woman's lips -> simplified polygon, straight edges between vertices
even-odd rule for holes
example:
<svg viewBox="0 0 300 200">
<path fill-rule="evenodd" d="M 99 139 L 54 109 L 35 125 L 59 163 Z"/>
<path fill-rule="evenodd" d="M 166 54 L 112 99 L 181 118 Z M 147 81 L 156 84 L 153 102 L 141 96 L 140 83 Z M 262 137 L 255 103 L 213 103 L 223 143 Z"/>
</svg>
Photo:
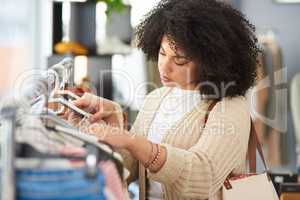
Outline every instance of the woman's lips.
<svg viewBox="0 0 300 200">
<path fill-rule="evenodd" d="M 169 78 L 165 76 L 162 76 L 160 77 L 163 82 L 170 82 L 172 80 L 170 79 Z"/>
</svg>

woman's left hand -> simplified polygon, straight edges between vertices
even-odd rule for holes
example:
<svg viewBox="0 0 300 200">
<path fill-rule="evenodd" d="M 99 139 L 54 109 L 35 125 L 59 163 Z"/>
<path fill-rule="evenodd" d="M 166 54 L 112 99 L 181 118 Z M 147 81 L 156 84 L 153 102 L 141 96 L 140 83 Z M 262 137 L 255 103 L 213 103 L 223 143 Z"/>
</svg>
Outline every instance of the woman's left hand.
<svg viewBox="0 0 300 200">
<path fill-rule="evenodd" d="M 95 123 L 91 125 L 90 125 L 88 129 L 88 133 L 97 137 L 98 137 L 99 141 L 102 141 L 107 143 L 116 148 L 127 148 L 131 145 L 130 144 L 132 137 L 129 133 L 129 132 L 123 129 L 119 129 L 121 128 L 111 126 L 104 123 Z"/>
</svg>

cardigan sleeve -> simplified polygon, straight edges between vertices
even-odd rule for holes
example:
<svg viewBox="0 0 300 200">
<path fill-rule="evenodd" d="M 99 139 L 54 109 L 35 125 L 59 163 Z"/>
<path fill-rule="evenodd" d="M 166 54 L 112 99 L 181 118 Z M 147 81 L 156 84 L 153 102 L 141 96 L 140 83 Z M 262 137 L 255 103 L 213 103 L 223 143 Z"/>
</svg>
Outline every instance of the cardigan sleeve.
<svg viewBox="0 0 300 200">
<path fill-rule="evenodd" d="M 204 130 L 196 144 L 187 150 L 177 148 L 167 144 L 161 144 L 166 148 L 167 152 L 166 162 L 158 172 L 154 173 L 148 172 L 150 178 L 173 188 L 177 196 L 184 198 L 207 199 L 216 193 L 221 187 L 227 176 L 237 167 L 246 161 L 246 155 L 250 130 L 250 116 L 248 107 L 245 99 L 236 98 L 226 99 L 216 104 L 210 114 Z"/>
<path fill-rule="evenodd" d="M 147 95 L 141 107 L 134 123 L 129 132 L 133 135 L 141 136 L 145 136 L 146 138 L 145 127 L 145 120 L 147 117 L 147 112 L 149 112 L 149 110 L 147 110 L 147 105 L 152 104 L 161 94 L 161 93 L 165 91 L 165 89 L 164 88 L 161 88 L 154 90 Z M 130 174 L 129 179 L 128 177 L 128 182 L 132 182 L 138 178 L 138 162 L 137 160 L 133 158 L 129 151 L 123 149 L 118 151 L 122 156 L 124 160 L 124 164 L 127 169 L 129 170 Z"/>
</svg>

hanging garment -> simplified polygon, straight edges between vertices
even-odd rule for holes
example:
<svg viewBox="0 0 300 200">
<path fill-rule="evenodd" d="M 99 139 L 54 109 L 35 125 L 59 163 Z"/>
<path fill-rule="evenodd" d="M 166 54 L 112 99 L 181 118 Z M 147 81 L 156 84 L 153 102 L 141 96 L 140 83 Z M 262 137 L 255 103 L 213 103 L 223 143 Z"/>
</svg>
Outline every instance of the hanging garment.
<svg viewBox="0 0 300 200">
<path fill-rule="evenodd" d="M 87 179 L 85 173 L 85 169 L 54 170 L 27 169 L 29 170 L 22 170 L 17 171 L 16 176 L 16 184 L 17 200 L 65 200 L 69 199 L 84 200 L 105 200 L 104 191 L 105 183 L 105 179 L 102 173 L 99 170 L 96 179 Z"/>
</svg>

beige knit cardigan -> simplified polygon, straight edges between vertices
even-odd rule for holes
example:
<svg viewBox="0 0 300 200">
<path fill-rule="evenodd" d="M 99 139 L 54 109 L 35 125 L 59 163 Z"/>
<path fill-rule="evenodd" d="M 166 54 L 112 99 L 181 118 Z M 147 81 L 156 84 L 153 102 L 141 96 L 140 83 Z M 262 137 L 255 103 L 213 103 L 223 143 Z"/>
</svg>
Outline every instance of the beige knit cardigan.
<svg viewBox="0 0 300 200">
<path fill-rule="evenodd" d="M 234 174 L 245 172 L 246 160 L 246 155 L 250 130 L 250 116 L 247 102 L 244 97 L 235 97 L 233 98 L 226 98 L 217 103 L 209 115 L 205 128 L 203 128 L 205 115 L 211 102 L 203 100 L 192 111 L 188 113 L 171 128 L 164 137 L 161 145 L 167 148 L 167 158 L 165 163 L 160 170 L 156 173 L 147 172 L 149 178 L 163 184 L 163 198 L 167 200 L 191 200 L 197 199 L 222 200 L 221 189 L 224 181 L 231 172 Z M 147 137 L 148 131 L 155 114 L 159 107 L 162 100 L 173 88 L 163 87 L 153 91 L 147 96 L 134 124 L 130 131 L 132 134 Z M 121 151 L 126 165 L 131 174 L 129 179 L 133 180 L 139 178 L 140 188 L 140 199 L 144 199 L 145 172 L 144 167 L 140 164 L 126 151 Z"/>
</svg>

